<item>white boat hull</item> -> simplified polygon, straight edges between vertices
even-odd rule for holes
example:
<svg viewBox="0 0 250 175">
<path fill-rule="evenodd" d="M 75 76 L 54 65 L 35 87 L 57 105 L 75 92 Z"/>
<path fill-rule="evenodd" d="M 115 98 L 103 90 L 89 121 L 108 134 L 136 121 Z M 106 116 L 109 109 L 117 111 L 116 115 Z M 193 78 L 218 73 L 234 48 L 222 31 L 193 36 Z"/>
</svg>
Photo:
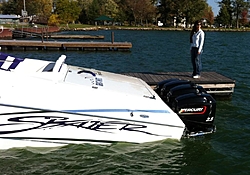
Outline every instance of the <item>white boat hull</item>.
<svg viewBox="0 0 250 175">
<path fill-rule="evenodd" d="M 22 147 L 26 146 L 37 147 L 42 147 L 61 146 L 67 144 L 80 144 L 85 143 L 104 144 L 108 144 L 116 142 L 125 142 L 138 143 L 151 142 L 168 138 L 175 139 L 180 139 L 183 133 L 183 126 L 171 126 L 171 125 L 155 123 L 143 121 L 135 121 L 131 119 L 126 120 L 124 119 L 117 119 L 110 117 L 89 115 L 77 114 L 71 114 L 64 112 L 57 112 L 33 110 L 30 110 L 26 112 L 7 114 L 1 116 L 0 123 L 1 123 L 0 130 L 0 148 L 5 149 L 16 147 Z M 0 109 L 4 107 L 0 107 Z"/>
<path fill-rule="evenodd" d="M 30 147 L 59 146 L 67 144 L 92 143 L 100 143 L 127 142 L 138 143 L 149 142 L 171 138 L 172 139 L 179 139 L 182 137 L 185 127 L 182 121 L 161 99 L 145 82 L 140 79 L 112 73 L 96 70 L 66 65 L 62 61 L 66 58 L 61 56 L 55 64 L 46 61 L 27 59 L 22 60 L 14 65 L 11 61 L 6 61 L 0 68 L 5 69 L 0 71 L 1 86 L 0 87 L 0 149 L 15 147 L 32 146 Z M 15 58 L 11 57 L 12 62 L 15 62 Z"/>
</svg>

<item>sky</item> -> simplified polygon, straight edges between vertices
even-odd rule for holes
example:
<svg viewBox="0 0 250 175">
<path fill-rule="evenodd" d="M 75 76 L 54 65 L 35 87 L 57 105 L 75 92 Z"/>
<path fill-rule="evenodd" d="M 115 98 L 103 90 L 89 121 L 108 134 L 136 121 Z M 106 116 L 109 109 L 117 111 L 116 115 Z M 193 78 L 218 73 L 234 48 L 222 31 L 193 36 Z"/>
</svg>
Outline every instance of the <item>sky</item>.
<svg viewBox="0 0 250 175">
<path fill-rule="evenodd" d="M 210 6 L 211 6 L 215 17 L 216 15 L 217 17 L 219 10 L 218 3 L 216 3 L 220 0 L 207 0 L 207 2 L 209 5 Z"/>
</svg>

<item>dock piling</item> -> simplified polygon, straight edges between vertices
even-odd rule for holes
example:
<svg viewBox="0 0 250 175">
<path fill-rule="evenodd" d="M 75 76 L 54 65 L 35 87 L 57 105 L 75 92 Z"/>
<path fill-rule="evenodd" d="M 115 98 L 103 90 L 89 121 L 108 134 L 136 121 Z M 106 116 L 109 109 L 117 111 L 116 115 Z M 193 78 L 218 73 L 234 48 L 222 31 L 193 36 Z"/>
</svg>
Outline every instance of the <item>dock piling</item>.
<svg viewBox="0 0 250 175">
<path fill-rule="evenodd" d="M 111 41 L 113 45 L 114 42 L 114 32 L 111 32 Z"/>
</svg>

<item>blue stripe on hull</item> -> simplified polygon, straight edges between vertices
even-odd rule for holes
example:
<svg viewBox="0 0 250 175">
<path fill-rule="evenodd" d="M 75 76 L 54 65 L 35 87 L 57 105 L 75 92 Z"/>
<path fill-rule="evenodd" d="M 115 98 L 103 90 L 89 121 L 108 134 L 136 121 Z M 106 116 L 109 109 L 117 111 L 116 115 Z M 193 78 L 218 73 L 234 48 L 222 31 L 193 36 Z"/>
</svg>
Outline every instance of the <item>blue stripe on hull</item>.
<svg viewBox="0 0 250 175">
<path fill-rule="evenodd" d="M 165 110 L 139 110 L 123 109 L 81 109 L 77 110 L 63 110 L 63 112 L 77 113 L 86 112 L 142 112 L 157 113 L 170 113 L 169 111 Z"/>
</svg>

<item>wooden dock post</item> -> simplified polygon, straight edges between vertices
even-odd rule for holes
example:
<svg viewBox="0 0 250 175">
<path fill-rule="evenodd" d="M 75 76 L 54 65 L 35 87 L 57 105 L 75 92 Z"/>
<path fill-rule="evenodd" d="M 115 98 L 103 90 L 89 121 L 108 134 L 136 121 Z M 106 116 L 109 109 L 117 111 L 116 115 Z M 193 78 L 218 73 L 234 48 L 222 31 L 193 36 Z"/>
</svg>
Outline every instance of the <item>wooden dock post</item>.
<svg viewBox="0 0 250 175">
<path fill-rule="evenodd" d="M 111 32 L 111 41 L 113 45 L 114 42 L 114 32 Z"/>
</svg>

